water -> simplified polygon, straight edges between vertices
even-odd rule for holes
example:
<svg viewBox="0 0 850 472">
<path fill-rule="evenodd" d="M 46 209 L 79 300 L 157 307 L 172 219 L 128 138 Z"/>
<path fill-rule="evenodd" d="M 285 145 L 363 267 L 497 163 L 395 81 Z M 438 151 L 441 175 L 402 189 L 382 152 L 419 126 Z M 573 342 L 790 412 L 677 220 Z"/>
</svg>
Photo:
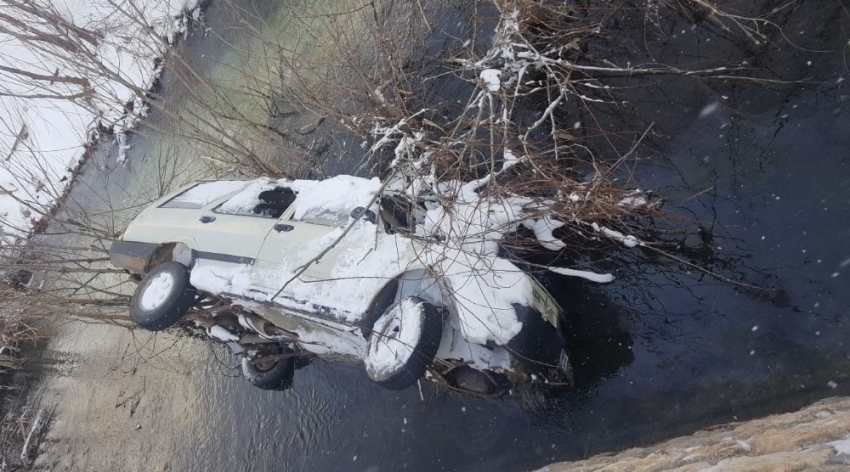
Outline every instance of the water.
<svg viewBox="0 0 850 472">
<path fill-rule="evenodd" d="M 282 392 L 261 392 L 240 379 L 233 358 L 201 341 L 135 333 L 103 326 L 73 329 L 48 352 L 74 365 L 73 375 L 59 374 L 49 382 L 61 408 L 44 460 L 71 460 L 78 470 L 108 470 L 110 464 L 133 470 L 522 470 L 689 433 L 704 426 L 793 409 L 819 398 L 850 393 L 850 329 L 847 324 L 850 245 L 850 117 L 844 44 L 850 17 L 836 2 L 810 2 L 781 17 L 783 27 L 797 45 L 759 48 L 730 41 L 710 44 L 684 34 L 656 52 L 660 61 L 681 53 L 755 63 L 785 79 L 807 81 L 761 88 L 720 81 L 702 83 L 659 77 L 658 87 L 632 92 L 629 105 L 601 118 L 641 133 L 650 122 L 656 132 L 630 169 L 634 182 L 666 199 L 665 209 L 682 217 L 683 224 L 706 227 L 704 240 L 695 235 L 686 241 L 712 270 L 738 281 L 782 290 L 754 291 L 724 282 L 650 252 L 624 251 L 599 263 L 619 277 L 613 284 L 598 286 L 553 276 L 544 281 L 567 310 L 578 389 L 546 398 L 521 392 L 499 400 L 485 401 L 440 393 L 430 384 L 396 393 L 373 386 L 360 367 L 315 360 L 296 371 L 292 388 Z M 80 182 L 123 182 L 129 196 L 156 179 L 143 171 L 157 155 L 156 141 L 139 139 L 131 165 L 106 174 L 89 166 Z M 455 37 L 467 31 L 447 8 L 441 20 Z M 218 52 L 209 42 L 189 42 L 212 56 Z M 96 158 L 110 169 L 114 167 L 104 154 Z M 689 30 L 684 23 L 670 26 L 671 31 Z"/>
</svg>

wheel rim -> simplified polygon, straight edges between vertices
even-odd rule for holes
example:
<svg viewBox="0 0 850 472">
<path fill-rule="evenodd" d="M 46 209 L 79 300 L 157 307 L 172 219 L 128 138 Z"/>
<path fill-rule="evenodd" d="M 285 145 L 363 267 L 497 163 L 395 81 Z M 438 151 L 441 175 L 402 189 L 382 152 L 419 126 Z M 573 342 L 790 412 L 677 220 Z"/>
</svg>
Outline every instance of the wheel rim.
<svg viewBox="0 0 850 472">
<path fill-rule="evenodd" d="M 264 356 L 255 358 L 251 361 L 255 369 L 259 372 L 263 373 L 271 371 L 276 365 L 279 359 L 275 359 L 268 356 Z"/>
<path fill-rule="evenodd" d="M 259 349 L 249 361 L 254 370 L 259 373 L 266 373 L 274 369 L 283 359 L 276 356 L 289 352 L 285 349 L 279 346 L 268 346 Z"/>
<path fill-rule="evenodd" d="M 391 375 L 401 369 L 413 355 L 421 334 L 422 324 L 421 312 L 423 308 L 421 300 L 415 299 L 406 299 L 391 307 L 375 324 L 369 342 L 367 355 L 365 360 L 367 370 L 373 378 L 380 378 Z"/>
<path fill-rule="evenodd" d="M 167 272 L 162 272 L 153 278 L 146 287 L 139 303 L 140 308 L 146 311 L 151 311 L 157 309 L 164 304 L 171 294 L 175 284 L 174 276 Z"/>
</svg>

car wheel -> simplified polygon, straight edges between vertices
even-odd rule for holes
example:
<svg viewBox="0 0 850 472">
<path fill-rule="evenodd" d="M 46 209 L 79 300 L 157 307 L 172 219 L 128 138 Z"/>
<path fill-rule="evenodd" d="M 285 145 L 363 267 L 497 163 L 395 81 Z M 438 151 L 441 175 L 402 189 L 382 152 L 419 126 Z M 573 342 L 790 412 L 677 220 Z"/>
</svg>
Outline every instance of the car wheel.
<svg viewBox="0 0 850 472">
<path fill-rule="evenodd" d="M 158 265 L 144 276 L 137 287 L 130 301 L 130 317 L 138 326 L 151 331 L 158 331 L 163 330 L 175 324 L 189 309 L 194 303 L 197 291 L 190 283 L 190 273 L 188 268 L 177 262 L 172 261 Z"/>
<path fill-rule="evenodd" d="M 424 374 L 436 355 L 441 340 L 442 330 L 442 319 L 435 307 L 417 297 L 408 297 L 387 308 L 383 315 L 376 321 L 368 337 L 365 365 L 368 376 L 383 387 L 398 390 L 404 389 L 414 384 Z"/>
<path fill-rule="evenodd" d="M 501 380 L 499 374 L 493 373 L 486 373 L 468 366 L 461 366 L 451 371 L 446 377 L 449 380 L 458 388 L 472 393 L 489 396 L 497 393 L 501 390 L 501 386 L 498 381 Z"/>
<path fill-rule="evenodd" d="M 243 356 L 241 365 L 243 376 L 254 386 L 266 390 L 276 390 L 285 388 L 291 380 L 294 369 L 294 362 L 293 357 L 281 358 L 273 358 L 272 356 L 294 353 L 288 347 L 278 344 L 269 344 L 262 347 L 256 355 L 250 356 Z"/>
</svg>

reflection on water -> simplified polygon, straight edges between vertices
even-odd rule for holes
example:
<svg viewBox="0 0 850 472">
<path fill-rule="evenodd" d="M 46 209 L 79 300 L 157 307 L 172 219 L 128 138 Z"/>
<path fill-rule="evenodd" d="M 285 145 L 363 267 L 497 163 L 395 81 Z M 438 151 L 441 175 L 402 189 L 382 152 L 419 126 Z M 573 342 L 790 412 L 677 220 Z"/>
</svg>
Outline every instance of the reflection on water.
<svg viewBox="0 0 850 472">
<path fill-rule="evenodd" d="M 296 371 L 292 389 L 281 392 L 261 391 L 239 378 L 234 358 L 197 340 L 130 334 L 113 328 L 72 326 L 51 344 L 49 352 L 74 375 L 60 369 L 48 382 L 60 406 L 44 460 L 64 470 L 521 470 L 693 431 L 706 425 L 795 408 L 817 398 L 850 393 L 847 264 L 850 254 L 850 168 L 847 162 L 850 123 L 844 54 L 849 18 L 837 2 L 814 1 L 797 8 L 780 23 L 803 49 L 783 43 L 761 48 L 716 39 L 708 45 L 694 37 L 686 23 L 670 25 L 672 31 L 688 30 L 656 52 L 659 61 L 683 54 L 752 64 L 791 80 L 806 79 L 806 83 L 765 88 L 734 82 L 658 78 L 658 87 L 623 92 L 631 103 L 599 117 L 611 125 L 642 130 L 652 122 L 657 133 L 640 153 L 630 176 L 642 189 L 654 189 L 670 209 L 705 229 L 685 237 L 683 255 L 705 262 L 724 277 L 782 290 L 769 297 L 716 279 L 653 253 L 625 252 L 600 263 L 619 276 L 613 284 L 588 289 L 586 284 L 553 276 L 545 282 L 568 311 L 567 328 L 579 388 L 553 396 L 521 391 L 494 402 L 443 394 L 429 383 L 397 393 L 381 389 L 369 382 L 361 367 L 316 361 Z M 125 214 L 133 214 L 130 196 L 154 192 L 167 178 L 150 173 L 163 146 L 182 146 L 141 135 L 130 167 L 103 171 L 89 167 L 75 188 L 81 202 L 95 194 L 101 207 L 126 207 Z M 446 30 L 462 44 L 470 30 L 445 13 Z M 190 46 L 221 59 L 221 44 L 209 39 Z M 173 167 L 174 173 L 185 177 L 206 165 L 200 162 Z M 108 147 L 96 162 L 112 169 Z M 217 18 L 213 9 L 206 20 L 213 26 Z"/>
</svg>

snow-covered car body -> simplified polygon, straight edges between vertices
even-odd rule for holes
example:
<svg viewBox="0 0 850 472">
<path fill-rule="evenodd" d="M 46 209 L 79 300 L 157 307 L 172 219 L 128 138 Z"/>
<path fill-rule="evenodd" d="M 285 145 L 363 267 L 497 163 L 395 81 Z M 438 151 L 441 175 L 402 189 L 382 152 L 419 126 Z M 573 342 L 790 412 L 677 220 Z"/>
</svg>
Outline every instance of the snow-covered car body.
<svg viewBox="0 0 850 472">
<path fill-rule="evenodd" d="M 366 334 L 387 307 L 407 297 L 416 296 L 442 310 L 443 327 L 436 359 L 449 366 L 468 365 L 480 371 L 505 373 L 513 380 L 528 378 L 534 373 L 563 382 L 567 377 L 568 365 L 563 342 L 558 330 L 561 314 L 559 306 L 537 281 L 506 259 L 453 248 L 446 243 L 417 237 L 414 222 L 406 222 L 398 200 L 389 197 L 379 180 L 342 176 L 322 181 L 257 179 L 196 182 L 156 201 L 138 215 L 111 248 L 112 264 L 142 275 L 164 261 L 177 261 L 191 269 L 191 284 L 199 290 L 223 297 L 294 335 L 301 349 L 320 355 L 338 355 L 361 360 L 366 357 Z"/>
</svg>

